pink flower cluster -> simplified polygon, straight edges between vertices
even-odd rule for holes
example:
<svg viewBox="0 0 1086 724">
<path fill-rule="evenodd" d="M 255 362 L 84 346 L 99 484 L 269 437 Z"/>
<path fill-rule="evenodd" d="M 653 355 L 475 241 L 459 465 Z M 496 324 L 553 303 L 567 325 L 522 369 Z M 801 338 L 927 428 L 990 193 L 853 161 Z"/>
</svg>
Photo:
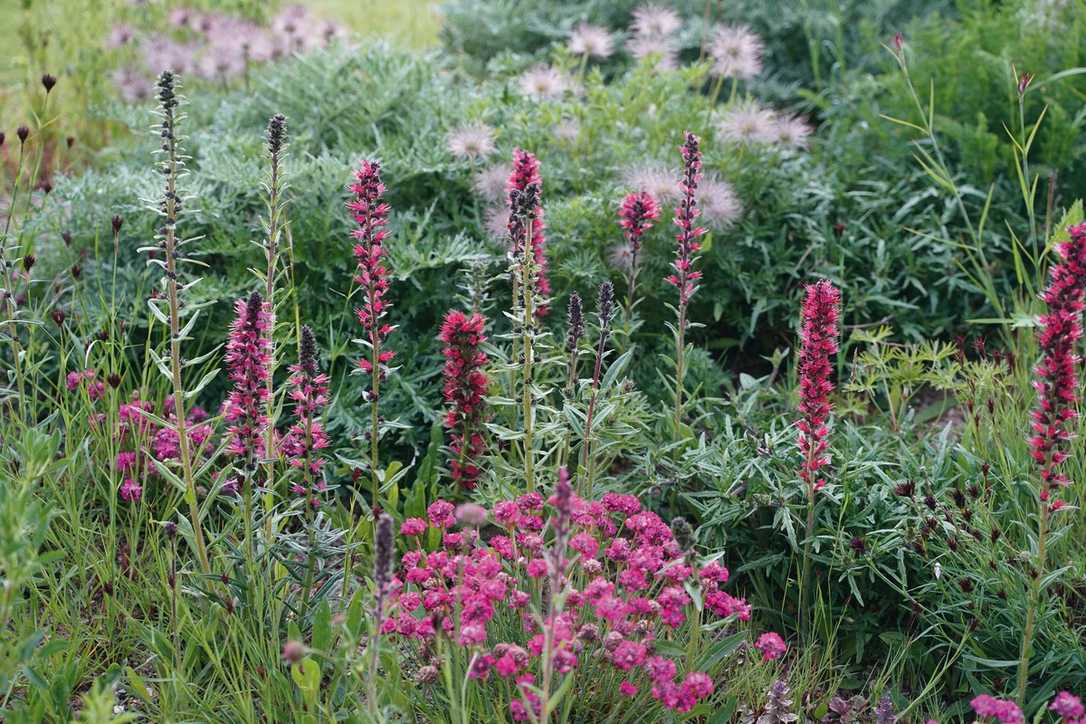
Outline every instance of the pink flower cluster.
<svg viewBox="0 0 1086 724">
<path fill-rule="evenodd" d="M 537 194 L 542 194 L 542 182 L 539 162 L 535 155 L 518 148 L 513 150 L 513 168 L 507 183 L 507 190 L 509 194 L 510 214 L 509 227 L 513 254 L 518 255 L 522 249 L 522 244 L 529 235 L 536 267 L 536 291 L 544 300 L 550 296 L 551 288 L 547 274 L 548 263 L 545 251 L 546 242 L 542 206 L 538 203 L 533 210 L 530 230 L 517 231 L 522 220 L 514 218 L 513 194 L 527 191 L 533 185 Z M 546 304 L 540 303 L 536 309 L 537 316 L 545 316 L 548 310 Z"/>
<path fill-rule="evenodd" d="M 69 392 L 73 392 L 81 387 L 85 388 L 88 396 L 91 401 L 96 401 L 102 397 L 105 393 L 105 385 L 101 380 L 97 379 L 97 374 L 95 370 L 89 368 L 82 371 L 77 371 L 69 372 L 66 377 L 66 386 Z"/>
<path fill-rule="evenodd" d="M 299 362 L 290 367 L 290 397 L 294 404 L 295 421 L 281 440 L 280 447 L 290 465 L 301 472 L 302 482 L 293 483 L 290 490 L 297 495 L 309 495 L 314 491 L 324 491 L 326 487 L 319 475 L 325 461 L 320 451 L 329 446 L 329 439 L 319 418 L 328 400 L 328 375 L 318 371 L 316 340 L 309 326 L 302 326 Z M 312 498 L 311 505 L 317 501 Z"/>
<path fill-rule="evenodd" d="M 269 422 L 265 412 L 268 395 L 267 382 L 271 373 L 271 334 L 274 322 L 273 312 L 258 292 L 253 292 L 248 298 L 238 299 L 235 304 L 236 317 L 232 324 L 226 347 L 225 360 L 233 386 L 223 404 L 223 418 L 228 424 L 228 452 L 243 459 L 249 467 L 266 454 L 264 436 Z"/>
<path fill-rule="evenodd" d="M 164 427 L 158 427 L 145 415 L 156 410 L 151 402 L 134 397 L 130 401 L 121 403 L 118 409 L 118 425 L 116 436 L 119 449 L 114 465 L 124 479 L 118 493 L 125 502 L 135 502 L 142 498 L 144 480 L 155 471 L 145 448 L 150 445 L 152 455 L 161 462 L 179 456 L 177 431 Z M 201 452 L 213 432 L 206 422 L 208 414 L 201 407 L 194 407 L 189 411 L 187 431 L 193 450 Z M 168 397 L 164 403 L 161 415 L 173 421 L 173 397 Z"/>
<path fill-rule="evenodd" d="M 1066 724 L 1086 724 L 1086 710 L 1080 698 L 1066 691 L 1062 691 L 1054 697 L 1048 708 L 1061 717 L 1062 721 Z"/>
<path fill-rule="evenodd" d="M 198 406 L 194 406 L 188 412 L 186 419 L 186 430 L 190 446 L 197 453 L 202 452 L 213 431 L 211 425 L 208 421 L 208 413 Z M 155 433 L 152 446 L 152 450 L 155 458 L 161 462 L 180 457 L 180 442 L 176 430 L 169 427 L 159 427 Z M 171 424 L 176 422 L 176 407 L 173 396 L 169 395 L 163 403 L 163 415 Z"/>
<path fill-rule="evenodd" d="M 481 428 L 485 417 L 484 399 L 489 382 L 483 368 L 488 362 L 487 355 L 479 348 L 486 339 L 484 332 L 486 321 L 482 315 L 476 313 L 469 316 L 458 310 L 450 310 L 445 317 L 438 337 L 444 345 L 443 394 L 448 407 L 444 423 L 449 432 L 450 468 L 453 481 L 466 489 L 475 488 L 481 472 L 477 462 L 486 447 Z"/>
<path fill-rule="evenodd" d="M 1083 332 L 1081 320 L 1086 292 L 1086 222 L 1069 228 L 1070 239 L 1055 248 L 1062 261 L 1050 269 L 1050 282 L 1042 296 L 1048 311 L 1040 317 L 1041 328 L 1037 337 L 1043 356 L 1035 371 L 1039 405 L 1031 414 L 1032 436 L 1030 440 L 1031 455 L 1041 467 L 1042 487 L 1039 498 L 1047 503 L 1052 493 L 1069 484 L 1067 476 L 1060 471 L 1060 466 L 1069 454 L 1066 448 L 1071 437 L 1070 425 L 1077 417 L 1077 371 L 1079 359 L 1076 349 Z M 1062 508 L 1063 500 L 1051 502 L 1051 510 Z"/>
<path fill-rule="evenodd" d="M 359 367 L 368 374 L 372 372 L 375 364 L 382 368 L 394 357 L 394 352 L 381 349 L 381 345 L 392 331 L 393 326 L 383 321 L 390 307 L 384 298 L 389 286 L 383 243 L 388 234 L 386 228 L 390 207 L 383 199 L 385 187 L 381 179 L 380 163 L 364 159 L 355 175 L 355 182 L 349 187 L 354 197 L 347 204 L 358 226 L 352 233 L 356 241 L 353 252 L 357 265 L 354 281 L 362 287 L 363 297 L 362 304 L 356 310 L 356 316 L 367 335 L 372 357 L 359 360 Z"/>
<path fill-rule="evenodd" d="M 656 653 L 657 634 L 681 626 L 693 610 L 689 587 L 699 587 L 706 608 L 717 616 L 750 620 L 751 606 L 721 589 L 728 579 L 728 569 L 714 561 L 698 569 L 675 539 L 669 527 L 653 512 L 643 510 L 637 496 L 611 493 L 591 503 L 571 493 L 545 501 L 539 492 L 500 502 L 490 510 L 458 511 L 448 502 L 437 500 L 427 511 L 429 521 L 409 517 L 400 528 L 401 535 L 415 540 L 432 528 L 441 531 L 442 549 L 428 553 L 418 543 L 402 557 L 402 568 L 391 586 L 390 606 L 382 623 L 382 632 L 424 642 L 441 635 L 470 650 L 470 678 L 486 681 L 493 673 L 518 685 L 519 697 L 509 704 L 514 720 L 525 720 L 540 703 L 530 687 L 540 669 L 548 631 L 552 669 L 562 675 L 574 671 L 581 661 L 600 658 L 624 674 L 623 694 L 636 697 L 638 676 L 645 679 L 652 697 L 674 711 L 687 711 L 713 692 L 713 679 L 701 672 L 689 672 L 680 680 L 676 663 Z M 478 530 L 488 517 L 501 532 L 484 541 Z M 520 630 L 516 641 L 493 641 L 496 631 Z M 559 536 L 568 543 L 568 559 L 550 550 Z M 454 527 L 458 518 L 467 525 L 458 530 Z"/>
<path fill-rule="evenodd" d="M 787 646 L 780 635 L 774 632 L 766 632 L 761 635 L 754 644 L 755 648 L 763 653 L 763 660 L 768 661 L 777 659 L 784 655 L 787 651 Z"/>
<path fill-rule="evenodd" d="M 654 197 L 646 191 L 642 190 L 626 195 L 619 210 L 619 225 L 623 230 L 630 257 L 631 266 L 636 267 L 642 244 L 642 237 L 646 231 L 652 228 L 654 220 L 659 217 L 660 209 Z"/>
<path fill-rule="evenodd" d="M 1001 724 L 1024 724 L 1024 718 L 1022 712 L 1013 701 L 999 699 L 986 694 L 976 697 L 969 703 L 980 720 L 984 721 L 989 719 L 993 719 Z"/>
<path fill-rule="evenodd" d="M 698 184 L 701 178 L 702 162 L 700 148 L 700 139 L 695 134 L 687 132 L 681 150 L 684 166 L 683 174 L 679 184 L 680 194 L 680 202 L 675 211 L 674 223 L 680 229 L 676 237 L 676 258 L 672 263 L 673 273 L 666 278 L 667 282 L 678 289 L 680 306 L 685 307 L 697 290 L 701 272 L 694 270 L 693 266 L 701 246 L 698 239 L 708 231 L 695 223 L 700 215 L 696 199 Z"/>
<path fill-rule="evenodd" d="M 805 459 L 799 474 L 803 481 L 817 491 L 824 487 L 826 481 L 818 475 L 818 470 L 829 463 L 826 421 L 831 411 L 829 396 L 835 387 L 830 379 L 833 369 L 831 358 L 838 350 L 838 325 L 841 294 L 829 281 L 821 280 L 807 286 L 802 312 L 801 347 L 798 372 L 799 376 L 800 413 L 798 446 Z"/>
</svg>

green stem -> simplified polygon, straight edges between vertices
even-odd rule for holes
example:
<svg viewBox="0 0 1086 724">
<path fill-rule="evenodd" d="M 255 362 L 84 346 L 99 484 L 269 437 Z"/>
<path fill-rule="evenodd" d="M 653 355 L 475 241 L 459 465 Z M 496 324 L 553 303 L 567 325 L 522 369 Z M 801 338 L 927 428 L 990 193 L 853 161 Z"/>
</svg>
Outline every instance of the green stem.
<svg viewBox="0 0 1086 724">
<path fill-rule="evenodd" d="M 1037 612 L 1040 606 L 1041 580 L 1044 576 L 1047 562 L 1046 549 L 1046 541 L 1048 526 L 1048 502 L 1039 501 L 1040 506 L 1038 532 L 1037 555 L 1038 569 L 1032 579 L 1029 594 L 1029 598 L 1017 672 L 1017 689 L 1016 698 L 1020 708 L 1024 709 L 1030 668 L 1030 661 L 1033 651 L 1033 641 Z"/>
<path fill-rule="evenodd" d="M 685 369 L 685 334 L 687 307 L 685 302 L 680 301 L 678 312 L 678 321 L 676 335 L 676 373 L 674 423 L 674 428 L 676 432 L 680 429 L 682 419 Z"/>
</svg>

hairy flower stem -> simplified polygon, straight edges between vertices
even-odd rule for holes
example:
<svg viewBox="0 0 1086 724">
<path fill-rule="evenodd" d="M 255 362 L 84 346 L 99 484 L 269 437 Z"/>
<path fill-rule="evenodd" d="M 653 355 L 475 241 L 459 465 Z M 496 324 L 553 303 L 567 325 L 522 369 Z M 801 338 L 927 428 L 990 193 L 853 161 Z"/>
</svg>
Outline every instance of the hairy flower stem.
<svg viewBox="0 0 1086 724">
<path fill-rule="evenodd" d="M 375 525 L 378 517 L 380 488 L 379 465 L 379 440 L 380 424 L 378 407 L 381 377 L 381 369 L 379 361 L 380 353 L 380 335 L 375 332 L 371 335 L 373 368 L 371 374 L 370 406 L 371 410 L 370 448 L 371 492 L 372 509 Z"/>
<path fill-rule="evenodd" d="M 687 306 L 685 302 L 680 302 L 678 309 L 678 316 L 676 334 L 675 389 L 675 402 L 673 420 L 674 431 L 679 431 L 682 421 L 684 384 L 685 374 L 685 331 L 687 323 Z"/>
<path fill-rule="evenodd" d="M 200 565 L 205 574 L 210 574 L 210 564 L 198 507 L 192 457 L 186 419 L 185 396 L 181 368 L 181 333 L 177 254 L 176 226 L 178 214 L 178 197 L 176 184 L 179 168 L 179 153 L 175 128 L 175 114 L 176 100 L 171 103 L 163 103 L 163 138 L 166 154 L 166 187 L 163 210 L 165 218 L 163 242 L 166 270 L 168 313 L 170 332 L 170 361 L 175 419 L 186 499 L 193 531 L 195 545 Z M 163 94 L 169 94 L 172 100 L 172 74 L 164 73 L 162 82 L 168 83 L 168 89 L 164 88 Z"/>
<path fill-rule="evenodd" d="M 676 350 L 675 363 L 675 382 L 674 429 L 677 433 L 681 427 L 686 366 L 685 361 L 685 335 L 688 322 L 687 318 L 689 301 L 699 288 L 701 272 L 694 268 L 701 246 L 698 239 L 706 233 L 706 229 L 696 225 L 701 212 L 697 205 L 696 194 L 701 176 L 702 166 L 699 137 L 686 132 L 681 150 L 683 161 L 683 171 L 679 182 L 680 200 L 674 215 L 674 222 L 677 227 L 675 259 L 672 264 L 673 273 L 664 280 L 678 289 L 677 320 L 675 331 Z"/>
<path fill-rule="evenodd" d="M 523 338 L 522 342 L 523 350 L 522 373 L 523 371 L 522 408 L 524 431 L 524 465 L 526 488 L 529 492 L 535 490 L 534 467 L 534 410 L 532 390 L 533 378 L 534 350 L 533 329 L 535 321 L 534 296 L 534 285 L 532 281 L 532 272 L 534 264 L 534 257 L 531 242 L 531 222 L 526 225 L 528 235 L 523 245 L 523 257 L 521 266 L 522 282 L 520 286 L 523 296 Z"/>
<path fill-rule="evenodd" d="M 269 156 L 268 203 L 268 224 L 266 241 L 264 246 L 266 266 L 265 273 L 265 299 L 272 314 L 276 311 L 275 294 L 279 263 L 279 247 L 281 223 L 281 156 L 285 140 L 286 119 L 278 113 L 269 122 L 267 137 Z M 269 372 L 267 383 L 266 415 L 268 422 L 265 432 L 265 487 L 268 492 L 265 498 L 265 507 L 270 509 L 275 485 L 275 405 L 274 382 L 275 358 L 275 339 L 274 326 L 269 332 Z"/>
<path fill-rule="evenodd" d="M 811 566 L 811 552 L 813 540 L 815 521 L 816 492 L 813 485 L 807 485 L 807 510 L 803 551 L 803 561 L 799 592 L 800 596 L 797 614 L 801 635 L 808 635 L 813 619 L 813 601 L 808 594 Z M 807 464 L 810 465 L 811 452 L 808 452 Z"/>
<path fill-rule="evenodd" d="M 594 460 L 591 454 L 593 420 L 597 402 L 601 377 L 603 360 L 609 336 L 614 296 L 613 288 L 610 282 L 604 282 L 600 289 L 598 307 L 600 329 L 595 358 L 595 363 L 592 381 L 592 392 L 586 415 L 582 465 L 585 471 L 585 483 L 582 494 L 590 497 L 594 480 Z"/>
<path fill-rule="evenodd" d="M 1031 659 L 1033 651 L 1033 640 L 1036 617 L 1041 601 L 1041 580 L 1046 569 L 1047 560 L 1046 549 L 1046 539 L 1048 530 L 1049 504 L 1041 500 L 1040 504 L 1037 546 L 1037 570 L 1033 576 L 1030 585 L 1025 624 L 1017 669 L 1016 701 L 1024 708 L 1027 691 Z"/>
</svg>

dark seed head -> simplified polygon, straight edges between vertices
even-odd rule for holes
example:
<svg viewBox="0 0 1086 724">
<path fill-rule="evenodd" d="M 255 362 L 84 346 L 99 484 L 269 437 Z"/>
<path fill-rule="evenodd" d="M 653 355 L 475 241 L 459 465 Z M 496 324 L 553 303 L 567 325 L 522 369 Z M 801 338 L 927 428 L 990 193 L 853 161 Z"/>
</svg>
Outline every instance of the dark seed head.
<svg viewBox="0 0 1086 724">
<path fill-rule="evenodd" d="M 299 366 L 304 374 L 310 378 L 316 377 L 318 373 L 317 346 L 314 333 L 308 325 L 303 325 L 301 332 L 299 362 Z"/>
<path fill-rule="evenodd" d="M 28 272 L 32 269 L 36 262 L 36 257 L 32 254 L 27 254 L 22 258 L 22 263 L 24 270 Z"/>
<path fill-rule="evenodd" d="M 50 74 L 46 73 L 41 78 L 41 83 L 45 89 L 46 93 L 49 93 L 57 83 L 56 77 Z"/>
<path fill-rule="evenodd" d="M 614 312 L 614 290 L 611 281 L 605 281 L 600 286 L 598 298 L 598 312 L 601 329 L 605 330 L 609 328 Z"/>
<path fill-rule="evenodd" d="M 111 220 L 113 234 L 115 235 L 119 233 L 122 227 L 123 223 L 123 218 L 119 215 L 114 215 Z"/>
<path fill-rule="evenodd" d="M 29 128 L 24 125 L 20 125 L 17 129 L 16 133 L 21 143 L 25 143 L 29 136 L 30 132 Z"/>
<path fill-rule="evenodd" d="M 278 156 L 282 150 L 287 140 L 287 118 L 282 114 L 275 114 L 269 121 L 267 132 L 267 142 L 269 153 L 273 156 Z"/>
<path fill-rule="evenodd" d="M 580 341 L 584 334 L 584 323 L 582 301 L 578 293 L 572 292 L 570 296 L 567 312 L 567 333 L 566 350 L 569 354 L 575 351 Z"/>
</svg>

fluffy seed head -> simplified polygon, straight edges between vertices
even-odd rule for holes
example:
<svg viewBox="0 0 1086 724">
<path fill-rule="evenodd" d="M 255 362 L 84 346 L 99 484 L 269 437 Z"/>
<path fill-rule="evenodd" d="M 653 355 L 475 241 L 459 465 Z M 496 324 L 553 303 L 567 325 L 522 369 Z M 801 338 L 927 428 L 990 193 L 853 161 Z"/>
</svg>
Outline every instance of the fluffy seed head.
<svg viewBox="0 0 1086 724">
<path fill-rule="evenodd" d="M 750 79 L 760 74 L 762 70 L 762 58 L 764 47 L 761 38 L 745 25 L 723 25 L 715 29 L 708 48 L 710 54 L 715 61 L 711 71 L 716 75 L 727 78 Z"/>
<path fill-rule="evenodd" d="M 458 159 L 472 160 L 488 156 L 494 152 L 495 148 L 493 128 L 481 123 L 474 123 L 451 130 L 447 136 L 447 146 L 451 154 Z"/>
<path fill-rule="evenodd" d="M 582 23 L 575 27 L 571 35 L 568 46 L 570 51 L 573 55 L 586 56 L 602 60 L 608 58 L 614 51 L 614 39 L 606 28 L 586 23 Z"/>
</svg>

